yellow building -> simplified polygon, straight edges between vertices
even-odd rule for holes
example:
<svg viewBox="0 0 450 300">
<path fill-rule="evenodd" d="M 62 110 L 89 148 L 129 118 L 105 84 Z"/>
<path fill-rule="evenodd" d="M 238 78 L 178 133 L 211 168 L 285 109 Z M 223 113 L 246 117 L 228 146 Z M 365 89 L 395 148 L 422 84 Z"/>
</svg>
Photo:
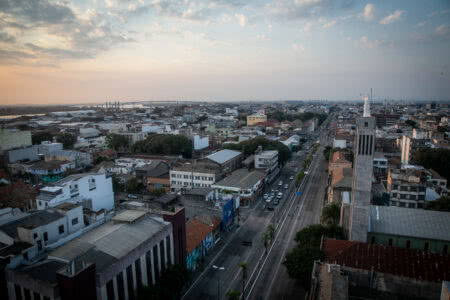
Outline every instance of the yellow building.
<svg viewBox="0 0 450 300">
<path fill-rule="evenodd" d="M 263 114 L 254 114 L 256 115 L 251 115 L 247 116 L 247 126 L 253 126 L 258 124 L 259 123 L 265 123 L 267 120 L 267 116 Z"/>
</svg>

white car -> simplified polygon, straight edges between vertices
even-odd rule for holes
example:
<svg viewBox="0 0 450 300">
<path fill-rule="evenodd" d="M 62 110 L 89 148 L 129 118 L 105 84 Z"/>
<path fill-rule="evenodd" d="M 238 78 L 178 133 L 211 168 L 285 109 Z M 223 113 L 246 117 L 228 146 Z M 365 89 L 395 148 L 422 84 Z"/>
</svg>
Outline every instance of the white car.
<svg viewBox="0 0 450 300">
<path fill-rule="evenodd" d="M 294 178 L 294 176 L 290 176 L 289 180 L 293 180 Z"/>
<path fill-rule="evenodd" d="M 279 192 L 277 196 L 278 199 L 281 199 L 283 195 L 283 193 Z"/>
<path fill-rule="evenodd" d="M 304 174 L 307 175 L 310 173 L 307 171 L 305 171 Z"/>
<path fill-rule="evenodd" d="M 272 197 L 268 197 L 266 200 L 267 203 L 270 203 L 273 198 Z"/>
<path fill-rule="evenodd" d="M 266 192 L 263 196 L 264 199 L 267 199 L 269 196 Z"/>
<path fill-rule="evenodd" d="M 280 181 L 279 184 L 279 186 L 282 186 L 283 185 L 283 181 Z"/>
<path fill-rule="evenodd" d="M 284 187 L 284 189 L 288 189 L 288 184 L 285 184 Z"/>
</svg>

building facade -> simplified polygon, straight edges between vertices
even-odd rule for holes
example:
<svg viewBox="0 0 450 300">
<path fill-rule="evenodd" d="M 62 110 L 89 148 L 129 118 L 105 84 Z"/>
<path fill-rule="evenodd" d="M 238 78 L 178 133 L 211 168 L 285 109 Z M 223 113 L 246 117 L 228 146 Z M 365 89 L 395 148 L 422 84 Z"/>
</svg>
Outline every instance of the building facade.
<svg viewBox="0 0 450 300">
<path fill-rule="evenodd" d="M 256 169 L 268 169 L 270 173 L 271 172 L 275 170 L 278 166 L 278 158 L 279 156 L 278 151 L 272 150 L 270 151 L 262 151 L 255 153 L 254 160 Z"/>
<path fill-rule="evenodd" d="M 247 126 L 253 126 L 258 124 L 265 123 L 267 120 L 267 116 L 265 115 L 256 114 L 252 115 L 248 115 L 247 118 Z"/>
</svg>

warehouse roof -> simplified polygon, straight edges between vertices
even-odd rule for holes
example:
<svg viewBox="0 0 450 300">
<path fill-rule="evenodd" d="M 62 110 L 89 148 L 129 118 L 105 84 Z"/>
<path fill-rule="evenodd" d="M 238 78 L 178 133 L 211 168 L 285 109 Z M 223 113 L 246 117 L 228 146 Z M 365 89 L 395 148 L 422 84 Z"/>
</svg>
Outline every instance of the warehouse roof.
<svg viewBox="0 0 450 300">
<path fill-rule="evenodd" d="M 227 187 L 231 187 L 244 189 L 248 189 L 253 187 L 261 180 L 265 177 L 265 172 L 257 171 L 258 170 L 249 171 L 246 169 L 238 169 L 228 176 L 222 180 L 213 185 L 214 186 Z"/>
<path fill-rule="evenodd" d="M 207 156 L 207 158 L 211 160 L 220 164 L 222 164 L 242 154 L 240 153 L 242 152 L 226 149 L 214 153 Z"/>
<path fill-rule="evenodd" d="M 426 210 L 420 209 L 404 208 L 389 206 L 370 206 L 369 231 L 370 232 L 412 237 L 429 239 L 450 241 L 450 213 L 448 212 Z"/>
</svg>

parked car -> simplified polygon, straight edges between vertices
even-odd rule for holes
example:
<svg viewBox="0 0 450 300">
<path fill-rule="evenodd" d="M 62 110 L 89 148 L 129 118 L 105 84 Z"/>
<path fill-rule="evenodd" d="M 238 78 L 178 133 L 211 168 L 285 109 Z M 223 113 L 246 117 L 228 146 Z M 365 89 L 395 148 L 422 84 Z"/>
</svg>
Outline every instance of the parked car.
<svg viewBox="0 0 450 300">
<path fill-rule="evenodd" d="M 267 203 L 270 203 L 273 198 L 272 197 L 268 197 L 266 200 Z"/>
<path fill-rule="evenodd" d="M 277 199 L 275 199 L 273 203 L 274 205 L 278 205 L 279 204 L 279 200 Z"/>
<path fill-rule="evenodd" d="M 283 184 L 283 181 L 280 180 L 279 185 L 280 186 L 284 185 Z"/>
<path fill-rule="evenodd" d="M 281 199 L 283 195 L 282 191 L 281 193 L 280 191 L 277 196 L 278 199 Z"/>
<path fill-rule="evenodd" d="M 284 187 L 284 189 L 288 189 L 288 184 L 285 184 Z"/>
<path fill-rule="evenodd" d="M 126 196 L 130 199 L 137 199 L 137 196 L 133 194 L 129 194 Z"/>
<path fill-rule="evenodd" d="M 267 199 L 269 196 L 266 192 L 263 196 L 264 199 Z"/>
<path fill-rule="evenodd" d="M 293 180 L 294 178 L 294 176 L 290 176 L 289 180 Z"/>
</svg>

